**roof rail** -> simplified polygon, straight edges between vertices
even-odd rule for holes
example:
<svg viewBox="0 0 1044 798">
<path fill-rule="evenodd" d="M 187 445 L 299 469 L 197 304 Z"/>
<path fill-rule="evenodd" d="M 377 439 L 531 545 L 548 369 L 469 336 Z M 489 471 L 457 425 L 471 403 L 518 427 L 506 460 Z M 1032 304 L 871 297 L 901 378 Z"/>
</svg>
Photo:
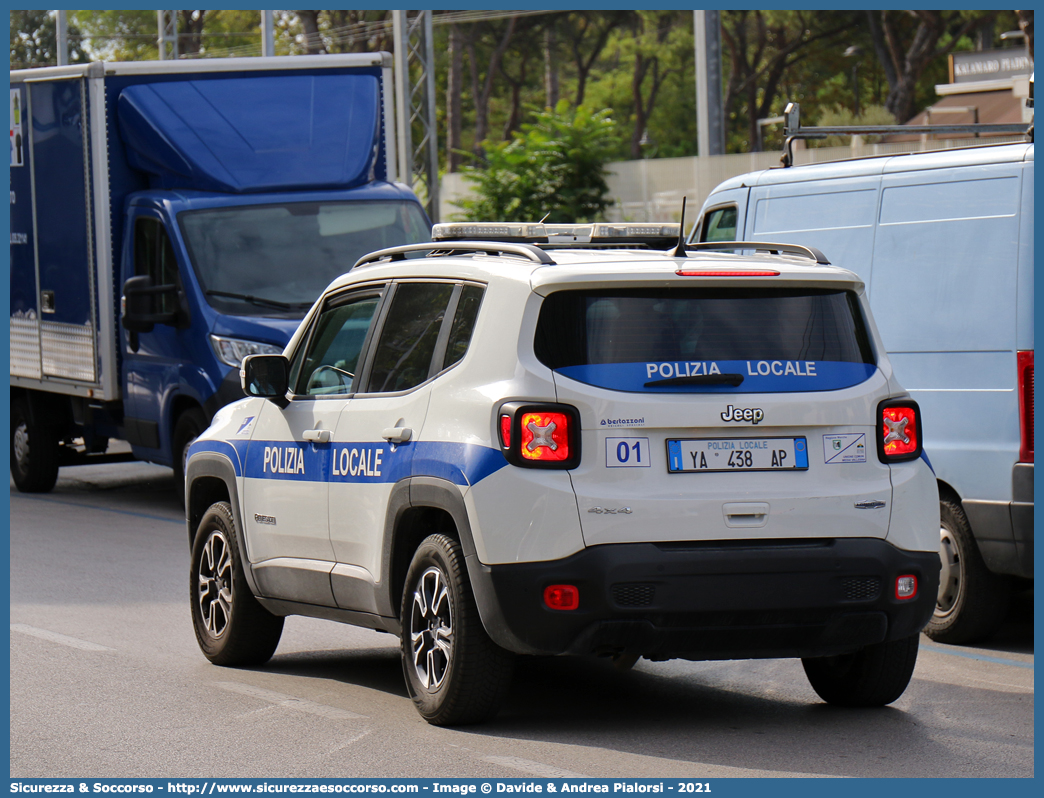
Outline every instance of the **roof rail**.
<svg viewBox="0 0 1044 798">
<path fill-rule="evenodd" d="M 731 242 L 721 241 L 723 242 L 702 242 L 689 244 L 685 246 L 686 251 L 732 251 L 751 250 L 767 252 L 771 254 L 787 254 L 796 255 L 814 260 L 819 265 L 831 265 L 830 262 L 822 252 L 816 248 L 799 245 L 761 242 L 745 242 L 741 241 Z"/>
<path fill-rule="evenodd" d="M 553 265 L 557 263 L 545 252 L 532 244 L 487 242 L 455 241 L 451 242 L 431 242 L 407 245 L 383 249 L 369 254 L 359 259 L 352 269 L 381 261 L 397 261 L 406 260 L 408 252 L 428 252 L 430 256 L 437 253 L 450 255 L 460 253 L 511 254 L 521 256 L 541 265 Z"/>
<path fill-rule="evenodd" d="M 781 161 L 783 167 L 791 167 L 793 163 L 792 141 L 797 140 L 819 139 L 834 135 L 944 134 L 964 133 L 981 134 L 1011 134 L 1028 136 L 1032 141 L 1033 133 L 1033 125 L 1024 123 L 1012 124 L 948 124 L 926 125 L 866 125 L 844 126 L 800 126 L 800 107 L 798 103 L 788 103 L 784 110 L 784 146 Z"/>
</svg>

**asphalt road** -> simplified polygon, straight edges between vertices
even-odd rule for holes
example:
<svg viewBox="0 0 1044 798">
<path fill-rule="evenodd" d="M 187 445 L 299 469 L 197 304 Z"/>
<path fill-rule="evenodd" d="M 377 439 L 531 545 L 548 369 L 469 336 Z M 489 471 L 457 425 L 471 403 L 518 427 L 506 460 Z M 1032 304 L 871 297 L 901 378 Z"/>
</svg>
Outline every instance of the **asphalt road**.
<svg viewBox="0 0 1044 798">
<path fill-rule="evenodd" d="M 911 687 L 895 705 L 877 710 L 844 710 L 824 705 L 807 684 L 799 661 L 639 663 L 631 672 L 620 672 L 604 661 L 530 657 L 520 661 L 510 698 L 496 720 L 481 727 L 442 730 L 425 724 L 406 696 L 395 638 L 313 619 L 289 618 L 276 656 L 264 668 L 243 670 L 212 667 L 198 650 L 188 612 L 188 539 L 170 470 L 140 463 L 65 469 L 53 493 L 28 497 L 11 489 L 11 662 L 10 771 L 12 777 L 646 777 L 1033 777 L 1033 593 L 1020 593 L 1007 624 L 993 642 L 977 647 L 946 647 L 923 640 Z"/>
</svg>

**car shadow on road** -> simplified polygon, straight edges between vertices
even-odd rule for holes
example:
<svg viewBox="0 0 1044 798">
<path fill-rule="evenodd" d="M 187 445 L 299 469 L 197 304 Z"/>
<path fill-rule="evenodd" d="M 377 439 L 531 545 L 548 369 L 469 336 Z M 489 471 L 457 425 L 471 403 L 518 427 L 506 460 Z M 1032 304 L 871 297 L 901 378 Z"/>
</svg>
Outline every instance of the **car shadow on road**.
<svg viewBox="0 0 1044 798">
<path fill-rule="evenodd" d="M 260 670 L 307 678 L 327 679 L 367 688 L 408 699 L 398 648 L 326 650 L 277 654 Z"/>
</svg>

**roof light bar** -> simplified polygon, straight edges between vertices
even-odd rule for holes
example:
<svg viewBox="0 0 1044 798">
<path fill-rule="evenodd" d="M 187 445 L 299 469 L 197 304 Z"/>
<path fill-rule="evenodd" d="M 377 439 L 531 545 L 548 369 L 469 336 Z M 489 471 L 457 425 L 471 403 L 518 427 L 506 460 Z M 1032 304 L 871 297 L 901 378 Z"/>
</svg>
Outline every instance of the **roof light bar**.
<svg viewBox="0 0 1044 798">
<path fill-rule="evenodd" d="M 675 223 L 653 224 L 605 223 L 577 224 L 507 223 L 501 222 L 470 222 L 466 223 L 442 223 L 434 225 L 432 232 L 432 240 L 437 242 L 458 240 L 507 242 L 560 245 L 581 244 L 622 244 L 633 243 L 653 247 L 667 248 L 679 238 L 681 225 Z"/>
</svg>

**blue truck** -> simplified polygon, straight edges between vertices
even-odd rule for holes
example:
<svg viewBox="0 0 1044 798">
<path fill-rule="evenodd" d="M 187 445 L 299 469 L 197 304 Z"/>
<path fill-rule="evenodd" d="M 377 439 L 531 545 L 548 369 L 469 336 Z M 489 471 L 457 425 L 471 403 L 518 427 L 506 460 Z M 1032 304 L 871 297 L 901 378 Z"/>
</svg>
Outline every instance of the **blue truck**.
<svg viewBox="0 0 1044 798">
<path fill-rule="evenodd" d="M 430 240 L 430 222 L 415 195 L 396 179 L 390 54 L 101 63 L 11 72 L 11 314 L 10 319 L 11 473 L 20 492 L 45 492 L 54 486 L 60 466 L 117 459 L 122 455 L 106 453 L 112 439 L 128 441 L 133 457 L 173 467 L 180 492 L 188 444 L 205 429 L 216 410 L 242 396 L 238 367 L 247 354 L 280 352 L 324 287 L 365 253 L 390 246 Z"/>
</svg>

